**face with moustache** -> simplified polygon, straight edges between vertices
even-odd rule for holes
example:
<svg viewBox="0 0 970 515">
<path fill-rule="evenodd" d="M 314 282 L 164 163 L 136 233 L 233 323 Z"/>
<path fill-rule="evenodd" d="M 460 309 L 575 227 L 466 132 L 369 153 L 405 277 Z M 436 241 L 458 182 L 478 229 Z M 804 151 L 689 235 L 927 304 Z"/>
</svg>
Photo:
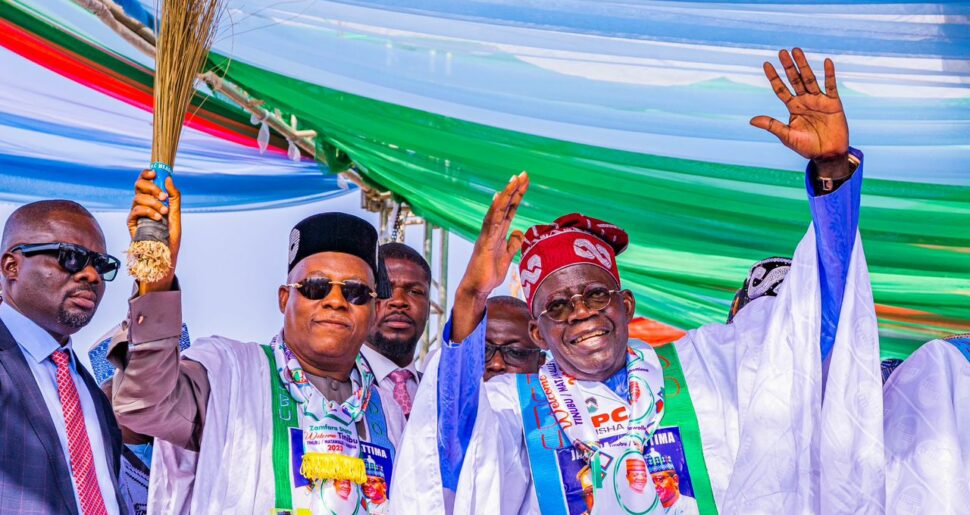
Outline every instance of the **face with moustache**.
<svg viewBox="0 0 970 515">
<path fill-rule="evenodd" d="M 608 305 L 597 312 L 587 308 L 579 296 L 589 289 L 599 287 L 609 290 L 619 290 L 616 281 L 610 273 L 599 267 L 587 264 L 576 264 L 556 271 L 543 281 L 534 296 L 530 329 L 533 341 L 541 348 L 550 350 L 559 366 L 566 374 L 581 380 L 604 381 L 625 365 L 629 322 L 635 312 L 635 301 L 629 289 L 612 292 Z M 572 305 L 568 317 L 562 321 L 556 321 L 540 313 L 553 301 L 571 299 Z"/>
<path fill-rule="evenodd" d="M 94 218 L 81 212 L 67 211 L 63 212 L 53 211 L 47 220 L 33 220 L 20 227 L 7 227 L 13 234 L 4 234 L 4 251 L 2 263 L 4 301 L 43 328 L 62 344 L 72 335 L 91 321 L 104 294 L 105 283 L 90 263 L 79 272 L 72 274 L 59 266 L 57 254 L 41 254 L 25 256 L 20 252 L 8 252 L 12 248 L 20 244 L 43 243 L 71 243 L 99 253 L 106 253 L 106 245 L 102 231 Z"/>
<path fill-rule="evenodd" d="M 306 298 L 297 289 L 281 286 L 279 290 L 279 307 L 284 316 L 283 336 L 290 349 L 306 371 L 315 375 L 346 379 L 354 366 L 356 358 L 374 320 L 375 310 L 375 300 L 370 298 L 364 305 L 351 304 L 343 295 L 341 288 L 335 285 L 325 298 L 316 300 Z M 374 272 L 365 261 L 354 255 L 337 252 L 322 252 L 308 256 L 297 263 L 288 275 L 288 282 L 297 283 L 308 278 L 327 278 L 333 281 L 346 281 L 363 283 L 375 290 Z"/>
<path fill-rule="evenodd" d="M 423 268 L 413 262 L 404 259 L 386 258 L 385 263 L 389 279 L 393 289 L 392 297 L 377 301 L 377 320 L 367 342 L 370 346 L 402 368 L 407 366 L 413 361 L 416 344 L 425 330 L 430 310 L 430 279 Z"/>
</svg>

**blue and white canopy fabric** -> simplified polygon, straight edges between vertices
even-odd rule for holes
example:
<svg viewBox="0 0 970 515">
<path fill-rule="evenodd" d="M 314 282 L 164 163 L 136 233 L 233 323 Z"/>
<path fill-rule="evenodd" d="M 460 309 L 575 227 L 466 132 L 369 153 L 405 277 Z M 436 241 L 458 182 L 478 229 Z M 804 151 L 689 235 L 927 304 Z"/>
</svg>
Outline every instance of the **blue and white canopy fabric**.
<svg viewBox="0 0 970 515">
<path fill-rule="evenodd" d="M 47 198 L 70 198 L 96 210 L 126 210 L 130 208 L 132 187 L 139 171 L 147 167 L 150 155 L 152 127 L 151 113 L 91 88 L 98 84 L 82 85 L 0 46 L 0 142 L 0 202 L 22 203 Z M 346 192 L 335 176 L 328 174 L 325 166 L 306 157 L 295 163 L 278 147 L 262 154 L 252 145 L 247 147 L 186 126 L 183 133 L 176 163 L 176 178 L 185 195 L 186 211 L 228 211 L 272 208 L 317 201 Z M 65 3 L 59 8 L 82 22 L 86 33 L 98 35 L 116 44 L 122 41 L 96 18 L 73 4 Z M 142 55 L 137 62 L 152 61 Z"/>
<path fill-rule="evenodd" d="M 879 178 L 970 186 L 966 168 L 970 138 L 970 7 L 969 3 L 833 2 L 725 2 L 691 1 L 557 2 L 418 0 L 294 1 L 232 0 L 216 51 L 259 68 L 329 88 L 481 124 L 605 148 L 740 165 L 795 169 L 797 161 L 765 134 L 744 126 L 754 114 L 784 114 L 783 108 L 767 90 L 761 62 L 775 60 L 779 49 L 802 46 L 816 65 L 824 56 L 834 59 L 850 120 L 853 145 L 866 150 L 870 173 Z"/>
<path fill-rule="evenodd" d="M 970 186 L 970 175 L 964 173 L 970 139 L 970 2 L 740 2 L 728 1 L 524 2 L 516 0 L 367 0 L 323 1 L 229 0 L 215 51 L 267 71 L 337 90 L 491 126 L 607 148 L 716 162 L 790 169 L 797 160 L 778 150 L 769 136 L 737 127 L 755 114 L 780 114 L 781 108 L 766 91 L 761 62 L 776 59 L 778 49 L 801 45 L 814 63 L 828 56 L 836 62 L 841 91 L 848 107 L 854 145 L 867 151 L 871 173 L 883 178 Z M 129 58 L 150 65 L 149 60 L 67 0 L 60 0 L 38 7 Z M 151 20 L 157 4 L 154 0 L 119 1 L 135 19 Z M 929 155 L 934 167 L 924 166 Z"/>
<path fill-rule="evenodd" d="M 473 238 L 492 194 L 512 173 L 528 169 L 533 185 L 519 212 L 517 226 L 546 221 L 574 210 L 622 225 L 631 233 L 631 249 L 618 262 L 638 301 L 638 314 L 684 329 L 723 319 L 748 266 L 764 257 L 791 253 L 809 215 L 802 196 L 804 161 L 747 122 L 754 115 L 784 116 L 785 111 L 768 86 L 761 63 L 776 60 L 779 48 L 801 46 L 820 75 L 823 56 L 835 61 L 839 90 L 848 114 L 852 144 L 867 154 L 860 226 L 870 263 L 884 350 L 901 341 L 897 357 L 906 356 L 914 344 L 970 325 L 970 173 L 970 2 L 733 2 L 627 0 L 622 2 L 487 0 L 225 0 L 227 8 L 210 60 L 213 70 L 316 133 L 318 147 L 335 149 L 352 160 L 366 182 L 392 192 L 426 220 Z M 327 194 L 336 187 L 308 164 L 294 165 L 227 142 L 202 142 L 187 133 L 178 167 L 190 176 L 181 183 L 188 194 L 208 196 L 208 208 L 266 207 Z M 67 162 L 91 167 L 90 156 L 111 156 L 110 170 L 137 170 L 145 164 L 135 156 L 148 149 L 147 114 L 130 115 L 130 126 L 115 118 L 125 110 L 88 104 L 95 113 L 60 122 L 63 109 L 25 112 L 4 96 L 0 155 L 66 161 L 58 148 L 44 154 L 24 131 L 57 121 L 59 135 L 80 128 L 102 140 L 143 133 L 140 142 L 128 140 L 121 150 L 74 137 L 72 145 L 92 145 Z M 11 0 L 0 9 L 15 27 L 39 23 L 98 45 L 117 59 L 149 68 L 152 62 L 70 0 L 53 0 L 37 5 Z M 156 12 L 155 0 L 118 1 L 135 18 L 149 23 Z M 17 199 L 32 193 L 25 166 L 1 179 L 20 185 Z M 63 173 L 49 177 L 90 190 L 88 175 Z M 58 93 L 18 82 L 19 96 Z M 107 206 L 117 190 L 93 189 Z M 5 77 L 4 90 L 11 92 L 17 77 Z"/>
</svg>

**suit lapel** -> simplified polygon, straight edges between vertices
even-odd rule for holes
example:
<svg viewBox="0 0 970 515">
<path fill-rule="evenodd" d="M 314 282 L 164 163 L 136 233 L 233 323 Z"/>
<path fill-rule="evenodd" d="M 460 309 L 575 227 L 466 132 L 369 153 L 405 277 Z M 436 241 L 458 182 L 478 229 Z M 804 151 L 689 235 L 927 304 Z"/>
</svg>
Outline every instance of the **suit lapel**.
<svg viewBox="0 0 970 515">
<path fill-rule="evenodd" d="M 15 397 L 22 401 L 25 414 L 37 437 L 46 450 L 48 461 L 52 469 L 52 474 L 65 505 L 66 513 L 77 514 L 77 505 L 75 501 L 71 475 L 52 419 L 42 393 L 24 355 L 3 322 L 0 320 L 0 365 L 5 368 L 20 395 Z"/>
</svg>

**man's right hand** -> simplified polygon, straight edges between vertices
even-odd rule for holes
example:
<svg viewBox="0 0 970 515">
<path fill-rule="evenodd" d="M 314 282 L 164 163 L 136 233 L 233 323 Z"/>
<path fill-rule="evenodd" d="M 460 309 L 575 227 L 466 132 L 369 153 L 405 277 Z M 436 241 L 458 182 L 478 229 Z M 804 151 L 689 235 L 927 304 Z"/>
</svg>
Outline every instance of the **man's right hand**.
<svg viewBox="0 0 970 515">
<path fill-rule="evenodd" d="M 135 184 L 135 196 L 127 221 L 131 237 L 134 239 L 139 218 L 146 218 L 159 221 L 167 218 L 169 234 L 169 246 L 171 254 L 171 265 L 170 273 L 160 281 L 153 283 L 139 283 L 139 295 L 154 291 L 167 291 L 171 289 L 174 279 L 176 263 L 181 239 L 180 194 L 171 177 L 166 179 L 166 192 L 163 192 L 153 181 L 157 172 L 145 169 Z M 169 206 L 163 205 L 167 197 Z"/>
<path fill-rule="evenodd" d="M 484 316 L 486 300 L 493 290 L 504 282 L 510 265 L 521 247 L 523 240 L 523 232 L 516 230 L 509 235 L 509 229 L 524 195 L 529 185 L 529 179 L 526 171 L 512 177 L 504 189 L 496 194 L 484 218 L 481 231 L 477 239 L 463 278 L 456 291 L 453 313 L 451 341 L 460 342 L 473 332 Z"/>
</svg>

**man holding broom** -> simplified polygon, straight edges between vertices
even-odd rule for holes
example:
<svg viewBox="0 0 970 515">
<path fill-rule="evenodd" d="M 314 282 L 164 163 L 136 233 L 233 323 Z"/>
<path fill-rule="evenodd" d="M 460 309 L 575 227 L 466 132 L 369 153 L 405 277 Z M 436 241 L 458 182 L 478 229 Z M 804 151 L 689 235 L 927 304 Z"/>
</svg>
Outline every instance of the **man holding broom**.
<svg viewBox="0 0 970 515">
<path fill-rule="evenodd" d="M 278 300 L 284 323 L 278 335 L 262 345 L 215 337 L 200 339 L 180 358 L 177 344 L 181 329 L 181 296 L 173 268 L 159 282 L 139 283 L 139 294 L 130 301 L 129 339 L 109 349 L 109 357 L 118 367 L 113 390 L 113 405 L 120 422 L 131 430 L 157 438 L 149 495 L 150 513 L 264 513 L 272 512 L 353 514 L 386 510 L 387 496 L 369 499 L 363 486 L 376 471 L 390 484 L 398 441 L 406 419 L 398 404 L 375 385 L 373 370 L 358 354 L 374 321 L 376 299 L 389 297 L 390 287 L 384 266 L 378 255 L 377 230 L 360 218 L 340 213 L 323 213 L 304 219 L 290 231 L 287 282 L 278 288 Z M 177 260 L 181 233 L 179 193 L 170 178 L 164 193 L 153 182 L 155 172 L 145 171 L 136 184 L 136 196 L 128 221 L 133 235 L 139 218 L 167 219 L 172 262 Z"/>
<path fill-rule="evenodd" d="M 404 414 L 392 398 L 383 399 L 371 369 L 359 352 L 375 319 L 375 300 L 390 297 L 391 289 L 379 252 L 376 229 L 362 219 L 338 213 L 317 214 L 300 222 L 290 231 L 287 281 L 278 290 L 279 307 L 285 318 L 279 335 L 263 345 L 243 343 L 216 337 L 201 340 L 180 358 L 177 344 L 182 326 L 180 292 L 174 277 L 181 236 L 180 197 L 171 177 L 181 129 L 194 88 L 222 13 L 221 0 L 169 0 L 164 3 L 157 49 L 151 169 L 140 175 L 128 221 L 133 243 L 129 250 L 129 272 L 138 279 L 138 295 L 130 301 L 129 338 L 112 345 L 107 353 L 119 369 L 113 381 L 113 408 L 128 429 L 157 438 L 149 489 L 150 513 L 248 513 L 349 514 L 386 512 L 388 500 L 382 488 L 361 489 L 370 476 L 388 481 L 392 476 L 395 448 L 404 423 Z"/>
</svg>

